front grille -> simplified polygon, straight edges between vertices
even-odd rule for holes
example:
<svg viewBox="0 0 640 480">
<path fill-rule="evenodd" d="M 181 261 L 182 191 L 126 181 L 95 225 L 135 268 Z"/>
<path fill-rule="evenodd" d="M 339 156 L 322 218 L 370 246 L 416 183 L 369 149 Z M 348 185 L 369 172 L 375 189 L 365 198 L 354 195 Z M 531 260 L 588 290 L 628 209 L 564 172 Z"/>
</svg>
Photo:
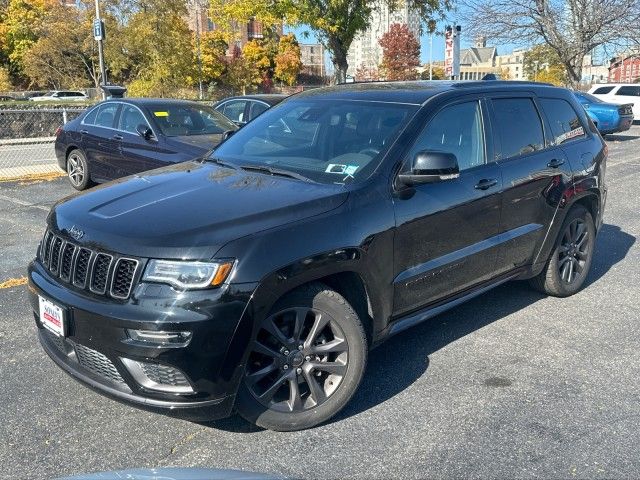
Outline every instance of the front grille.
<svg viewBox="0 0 640 480">
<path fill-rule="evenodd" d="M 53 275 L 58 277 L 63 281 L 96 294 L 104 295 L 123 300 L 129 298 L 140 264 L 138 260 L 123 257 L 117 258 L 110 254 L 79 246 L 47 230 L 43 239 L 40 254 L 40 259 L 42 263 Z"/>
<path fill-rule="evenodd" d="M 58 350 L 65 354 L 67 353 L 65 347 L 63 338 L 57 335 L 56 335 L 45 328 L 44 330 L 50 342 L 54 344 Z"/>
<path fill-rule="evenodd" d="M 76 344 L 75 347 L 76 355 L 81 366 L 89 370 L 95 374 L 117 383 L 124 383 L 123 379 L 111 361 L 104 355 L 90 348 L 80 344 Z"/>
<path fill-rule="evenodd" d="M 147 377 L 152 381 L 159 384 L 181 387 L 190 387 L 190 384 L 182 372 L 172 367 L 164 365 L 142 362 L 138 362 Z"/>
</svg>

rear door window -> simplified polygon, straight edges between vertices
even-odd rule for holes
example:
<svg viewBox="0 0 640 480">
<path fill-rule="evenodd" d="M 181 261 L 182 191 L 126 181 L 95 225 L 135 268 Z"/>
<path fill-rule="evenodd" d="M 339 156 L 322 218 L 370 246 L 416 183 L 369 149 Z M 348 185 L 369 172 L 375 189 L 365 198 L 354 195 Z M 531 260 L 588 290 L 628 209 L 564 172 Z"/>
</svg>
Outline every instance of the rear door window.
<svg viewBox="0 0 640 480">
<path fill-rule="evenodd" d="M 225 104 L 223 108 L 222 112 L 226 117 L 235 122 L 240 123 L 246 122 L 244 116 L 246 101 L 242 100 L 235 101 L 231 101 Z"/>
<path fill-rule="evenodd" d="M 114 103 L 105 103 L 99 107 L 97 113 L 95 121 L 93 124 L 100 127 L 114 128 L 115 119 L 120 104 Z"/>
<path fill-rule="evenodd" d="M 502 151 L 501 158 L 506 159 L 528 154 L 544 148 L 544 137 L 542 123 L 534 102 L 531 98 L 497 98 L 492 100 L 496 123 L 496 128 L 501 140 Z"/>
<path fill-rule="evenodd" d="M 577 113 L 569 102 L 562 99 L 546 98 L 541 98 L 540 102 L 545 112 L 551 127 L 554 139 L 554 144 L 559 145 L 568 141 L 585 137 L 585 131 Z"/>
<path fill-rule="evenodd" d="M 623 96 L 640 96 L 640 86 L 621 86 L 616 93 L 616 95 Z"/>
<path fill-rule="evenodd" d="M 596 94 L 601 94 L 601 95 L 610 93 L 613 90 L 614 86 L 608 86 L 604 87 L 600 87 L 598 88 L 593 92 L 592 93 L 598 95 Z"/>
</svg>

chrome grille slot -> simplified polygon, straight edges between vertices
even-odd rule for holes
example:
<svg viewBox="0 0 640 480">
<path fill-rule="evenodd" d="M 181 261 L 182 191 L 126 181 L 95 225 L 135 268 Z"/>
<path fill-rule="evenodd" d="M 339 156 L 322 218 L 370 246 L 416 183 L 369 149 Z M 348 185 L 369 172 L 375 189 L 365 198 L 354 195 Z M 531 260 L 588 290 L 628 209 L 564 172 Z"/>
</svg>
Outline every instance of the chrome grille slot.
<svg viewBox="0 0 640 480">
<path fill-rule="evenodd" d="M 87 273 L 88 273 L 91 256 L 91 251 L 85 248 L 80 248 L 77 255 L 74 273 L 73 277 L 73 281 L 74 285 L 84 288 L 86 284 Z"/>
<path fill-rule="evenodd" d="M 71 283 L 76 287 L 88 290 L 93 293 L 103 295 L 109 295 L 114 298 L 121 300 L 129 299 L 140 264 L 139 260 L 123 257 L 119 258 L 104 252 L 99 252 L 76 244 L 71 241 L 67 241 L 50 231 L 46 231 L 42 241 L 39 256 L 41 263 L 55 276 L 66 282 Z"/>
<path fill-rule="evenodd" d="M 51 248 L 50 259 L 50 263 L 49 267 L 50 271 L 57 275 L 58 274 L 61 252 L 64 242 L 60 237 L 55 237 L 52 243 Z"/>
<path fill-rule="evenodd" d="M 60 264 L 60 271 L 59 275 L 61 279 L 68 282 L 71 280 L 71 276 L 74 257 L 74 254 L 76 250 L 76 246 L 70 243 L 65 243 L 65 244 L 62 250 L 62 254 Z"/>
<path fill-rule="evenodd" d="M 100 253 L 97 254 L 93 263 L 90 285 L 90 290 L 95 293 L 105 294 L 109 274 L 109 268 L 113 259 L 111 255 Z"/>
<path fill-rule="evenodd" d="M 118 298 L 127 298 L 129 295 L 132 287 L 135 274 L 138 264 L 137 260 L 126 258 L 121 258 L 117 260 L 114 270 L 111 285 L 111 296 Z"/>
</svg>

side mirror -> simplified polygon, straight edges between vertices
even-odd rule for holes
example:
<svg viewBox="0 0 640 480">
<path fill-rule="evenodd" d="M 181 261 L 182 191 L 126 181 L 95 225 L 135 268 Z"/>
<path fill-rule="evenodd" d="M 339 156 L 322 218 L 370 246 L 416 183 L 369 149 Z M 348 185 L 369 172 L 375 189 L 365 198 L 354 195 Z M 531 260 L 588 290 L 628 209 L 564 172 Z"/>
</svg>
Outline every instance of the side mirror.
<svg viewBox="0 0 640 480">
<path fill-rule="evenodd" d="M 148 126 L 144 124 L 139 124 L 136 128 L 137 133 L 146 140 L 150 140 L 153 136 L 153 133 L 149 126 Z"/>
<path fill-rule="evenodd" d="M 228 131 L 224 131 L 222 135 L 222 142 L 226 141 L 229 138 L 235 134 L 236 130 L 226 130 Z"/>
<path fill-rule="evenodd" d="M 436 151 L 420 151 L 415 155 L 410 173 L 406 174 L 400 174 L 398 177 L 399 181 L 409 186 L 454 179 L 459 177 L 459 169 L 456 156 L 451 153 Z"/>
</svg>

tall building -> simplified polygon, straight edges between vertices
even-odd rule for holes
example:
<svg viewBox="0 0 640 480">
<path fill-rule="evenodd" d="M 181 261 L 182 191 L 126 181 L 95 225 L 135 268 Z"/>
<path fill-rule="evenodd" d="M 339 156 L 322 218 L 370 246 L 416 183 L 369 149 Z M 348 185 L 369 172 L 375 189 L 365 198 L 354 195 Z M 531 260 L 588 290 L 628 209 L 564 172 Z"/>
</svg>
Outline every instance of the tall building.
<svg viewBox="0 0 640 480">
<path fill-rule="evenodd" d="M 324 77 L 326 74 L 324 56 L 324 48 L 322 44 L 301 44 L 299 46 L 301 51 L 302 73 Z"/>
<path fill-rule="evenodd" d="M 640 79 L 640 49 L 629 51 L 612 59 L 608 70 L 609 72 L 608 78 L 609 82 L 624 83 L 632 83 Z"/>
<path fill-rule="evenodd" d="M 411 32 L 419 39 L 420 35 L 420 18 L 417 12 L 409 7 L 404 1 L 400 0 L 394 10 L 389 9 L 388 2 L 379 0 L 373 10 L 369 28 L 362 32 L 354 39 L 348 52 L 347 61 L 349 66 L 347 74 L 355 77 L 355 72 L 361 67 L 372 69 L 378 68 L 382 60 L 382 48 L 379 43 L 380 38 L 389 30 L 391 25 L 395 23 L 406 24 Z"/>
</svg>

